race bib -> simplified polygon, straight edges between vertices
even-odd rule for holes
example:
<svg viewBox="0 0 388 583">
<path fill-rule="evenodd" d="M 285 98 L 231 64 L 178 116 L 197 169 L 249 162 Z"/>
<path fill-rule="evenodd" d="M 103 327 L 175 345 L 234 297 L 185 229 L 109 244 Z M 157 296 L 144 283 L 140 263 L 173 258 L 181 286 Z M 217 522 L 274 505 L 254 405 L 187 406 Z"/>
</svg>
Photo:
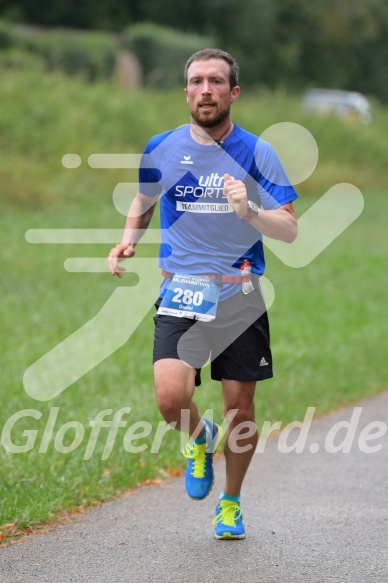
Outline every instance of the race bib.
<svg viewBox="0 0 388 583">
<path fill-rule="evenodd" d="M 219 297 L 220 285 L 214 280 L 208 277 L 197 275 L 175 274 L 170 282 L 157 313 L 170 316 L 192 318 L 207 322 L 215 319 Z"/>
</svg>

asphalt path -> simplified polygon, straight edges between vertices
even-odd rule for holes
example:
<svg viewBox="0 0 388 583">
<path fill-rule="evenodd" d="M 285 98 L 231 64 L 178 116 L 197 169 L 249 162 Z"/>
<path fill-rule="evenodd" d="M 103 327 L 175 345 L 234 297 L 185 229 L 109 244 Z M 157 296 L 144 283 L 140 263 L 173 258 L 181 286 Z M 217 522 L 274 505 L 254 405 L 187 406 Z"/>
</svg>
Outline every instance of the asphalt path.
<svg viewBox="0 0 388 583">
<path fill-rule="evenodd" d="M 214 539 L 212 521 L 218 495 L 222 486 L 224 471 L 223 456 L 215 460 L 216 481 L 214 489 L 205 501 L 193 502 L 184 493 L 183 477 L 169 479 L 158 486 L 143 487 L 119 500 L 103 504 L 61 526 L 42 534 L 34 535 L 0 550 L 0 583 L 144 583 L 220 582 L 243 583 L 388 583 L 388 391 L 359 404 L 313 420 L 308 432 L 296 429 L 281 441 L 278 434 L 269 439 L 255 455 L 241 494 L 247 539 L 239 541 L 218 541 Z M 284 451 L 298 444 L 303 452 Z"/>
</svg>

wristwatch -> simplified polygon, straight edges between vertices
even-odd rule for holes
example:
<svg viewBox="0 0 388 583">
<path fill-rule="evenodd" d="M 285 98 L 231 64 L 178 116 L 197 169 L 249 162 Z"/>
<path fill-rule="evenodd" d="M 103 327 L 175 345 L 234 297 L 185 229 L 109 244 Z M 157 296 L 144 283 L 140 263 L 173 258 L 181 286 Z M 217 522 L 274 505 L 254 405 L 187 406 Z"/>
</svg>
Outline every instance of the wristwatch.
<svg viewBox="0 0 388 583">
<path fill-rule="evenodd" d="M 259 214 L 260 210 L 259 206 L 257 204 L 250 200 L 247 201 L 248 216 L 257 215 Z"/>
<path fill-rule="evenodd" d="M 247 209 L 248 213 L 247 215 L 243 217 L 237 214 L 238 218 L 242 219 L 249 222 L 250 221 L 256 216 L 259 215 L 260 209 L 258 205 L 249 199 L 247 202 Z"/>
</svg>

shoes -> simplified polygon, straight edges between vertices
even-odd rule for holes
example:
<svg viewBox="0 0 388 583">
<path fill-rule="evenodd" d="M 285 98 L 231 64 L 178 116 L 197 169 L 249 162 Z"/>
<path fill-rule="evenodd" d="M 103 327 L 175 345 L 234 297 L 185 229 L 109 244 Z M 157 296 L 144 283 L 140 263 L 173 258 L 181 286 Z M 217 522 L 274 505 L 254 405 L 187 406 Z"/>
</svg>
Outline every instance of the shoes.
<svg viewBox="0 0 388 583">
<path fill-rule="evenodd" d="M 216 508 L 216 516 L 212 523 L 215 524 L 215 535 L 216 539 L 245 539 L 245 531 L 242 520 L 243 516 L 239 503 L 224 499 L 221 499 Z"/>
<path fill-rule="evenodd" d="M 206 435 L 206 442 L 203 444 L 196 444 L 195 442 L 188 444 L 186 450 L 183 454 L 188 460 L 185 476 L 185 485 L 187 494 L 193 499 L 198 500 L 202 500 L 208 495 L 212 488 L 214 482 L 213 461 L 213 455 L 222 438 L 222 430 L 218 425 L 206 419 L 202 419 L 205 425 Z"/>
</svg>

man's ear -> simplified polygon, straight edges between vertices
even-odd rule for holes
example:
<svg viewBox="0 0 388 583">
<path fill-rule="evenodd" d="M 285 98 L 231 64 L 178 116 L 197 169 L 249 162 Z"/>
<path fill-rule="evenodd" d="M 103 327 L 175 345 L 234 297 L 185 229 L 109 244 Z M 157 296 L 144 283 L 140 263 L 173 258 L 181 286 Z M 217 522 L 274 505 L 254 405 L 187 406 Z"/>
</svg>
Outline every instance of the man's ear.
<svg viewBox="0 0 388 583">
<path fill-rule="evenodd" d="M 239 97 L 240 93 L 240 87 L 238 86 L 234 86 L 231 91 L 231 102 L 233 102 Z"/>
</svg>

